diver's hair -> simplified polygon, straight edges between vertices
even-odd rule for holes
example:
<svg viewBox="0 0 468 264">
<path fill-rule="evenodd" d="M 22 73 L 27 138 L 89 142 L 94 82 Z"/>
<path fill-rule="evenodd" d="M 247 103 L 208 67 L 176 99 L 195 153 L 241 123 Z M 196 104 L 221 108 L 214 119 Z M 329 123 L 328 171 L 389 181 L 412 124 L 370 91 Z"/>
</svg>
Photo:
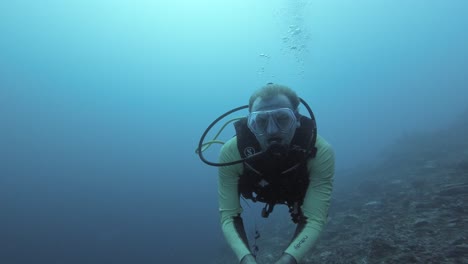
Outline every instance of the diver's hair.
<svg viewBox="0 0 468 264">
<path fill-rule="evenodd" d="M 269 83 L 268 84 L 262 87 L 256 91 L 252 94 L 249 100 L 249 112 L 251 112 L 253 103 L 257 98 L 266 99 L 279 95 L 284 95 L 288 98 L 292 105 L 294 111 L 297 110 L 298 106 L 299 106 L 300 100 L 298 96 L 295 91 L 294 91 L 290 88 L 284 85 Z"/>
</svg>

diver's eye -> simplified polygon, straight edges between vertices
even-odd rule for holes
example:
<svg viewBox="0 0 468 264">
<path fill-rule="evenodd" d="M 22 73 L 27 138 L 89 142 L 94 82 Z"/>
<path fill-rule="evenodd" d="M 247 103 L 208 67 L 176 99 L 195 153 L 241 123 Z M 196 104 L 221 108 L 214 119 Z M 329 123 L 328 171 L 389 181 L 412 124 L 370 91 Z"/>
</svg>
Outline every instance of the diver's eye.
<svg viewBox="0 0 468 264">
<path fill-rule="evenodd" d="M 266 128 L 268 124 L 269 120 L 269 119 L 268 115 L 258 115 L 256 118 L 256 123 L 259 128 L 262 129 Z"/>
<path fill-rule="evenodd" d="M 279 127 L 284 128 L 288 128 L 291 123 L 292 120 L 290 116 L 286 113 L 278 113 L 275 117 L 277 123 Z"/>
</svg>

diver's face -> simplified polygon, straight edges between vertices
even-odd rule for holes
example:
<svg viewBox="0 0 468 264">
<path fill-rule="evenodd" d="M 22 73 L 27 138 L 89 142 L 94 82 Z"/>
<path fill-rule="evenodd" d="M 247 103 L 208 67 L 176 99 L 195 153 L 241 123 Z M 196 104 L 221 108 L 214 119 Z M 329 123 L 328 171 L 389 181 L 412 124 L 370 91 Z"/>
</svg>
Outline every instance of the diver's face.
<svg viewBox="0 0 468 264">
<path fill-rule="evenodd" d="M 269 122 L 266 130 L 264 134 L 260 135 L 255 135 L 262 149 L 263 150 L 267 150 L 270 145 L 275 143 L 287 146 L 289 145 L 294 135 L 296 128 L 299 127 L 299 121 L 295 121 L 297 122 L 287 131 L 281 131 L 275 122 Z M 254 102 L 251 110 L 252 112 L 273 110 L 283 108 L 288 108 L 294 111 L 292 104 L 286 96 L 281 94 L 270 98 L 257 98 Z"/>
</svg>

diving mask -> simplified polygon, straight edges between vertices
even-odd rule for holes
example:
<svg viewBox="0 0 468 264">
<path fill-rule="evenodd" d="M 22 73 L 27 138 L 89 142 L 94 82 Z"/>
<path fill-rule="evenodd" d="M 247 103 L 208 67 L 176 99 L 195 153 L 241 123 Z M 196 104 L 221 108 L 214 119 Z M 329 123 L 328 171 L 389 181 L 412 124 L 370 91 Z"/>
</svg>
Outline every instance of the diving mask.
<svg viewBox="0 0 468 264">
<path fill-rule="evenodd" d="M 251 112 L 248 116 L 247 124 L 249 128 L 254 134 L 258 136 L 262 136 L 266 133 L 269 126 L 272 121 L 282 133 L 288 133 L 292 127 L 296 124 L 297 119 L 295 113 L 289 108 L 280 108 L 278 109 L 263 111 L 259 111 Z"/>
</svg>

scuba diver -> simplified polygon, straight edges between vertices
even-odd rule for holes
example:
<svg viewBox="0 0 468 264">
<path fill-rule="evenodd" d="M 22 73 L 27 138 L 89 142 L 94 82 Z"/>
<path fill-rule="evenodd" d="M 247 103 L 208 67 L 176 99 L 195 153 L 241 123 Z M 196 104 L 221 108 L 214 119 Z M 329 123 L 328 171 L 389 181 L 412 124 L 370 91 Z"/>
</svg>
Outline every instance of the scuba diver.
<svg viewBox="0 0 468 264">
<path fill-rule="evenodd" d="M 260 214 L 267 218 L 276 205 L 286 205 L 291 215 L 291 220 L 298 225 L 291 241 L 274 264 L 297 264 L 314 245 L 327 219 L 333 184 L 335 165 L 335 158 L 332 146 L 322 137 L 318 135 L 314 116 L 308 104 L 287 86 L 269 83 L 252 94 L 248 105 L 231 110 L 213 122 L 204 133 L 200 141 L 197 152 L 205 163 L 218 167 L 218 193 L 221 228 L 227 241 L 241 264 L 256 264 L 257 245 L 250 249 L 241 214 L 243 210 L 240 204 L 240 197 L 265 204 Z M 213 125 L 227 115 L 244 108 L 248 108 L 249 112 L 248 116 L 237 119 L 234 125 L 237 134 L 222 145 L 219 163 L 208 162 L 202 155 L 203 150 L 213 142 L 203 143 L 204 138 Z M 306 107 L 310 117 L 299 114 L 300 102 Z M 256 233 L 255 240 L 260 236 Z"/>
</svg>

